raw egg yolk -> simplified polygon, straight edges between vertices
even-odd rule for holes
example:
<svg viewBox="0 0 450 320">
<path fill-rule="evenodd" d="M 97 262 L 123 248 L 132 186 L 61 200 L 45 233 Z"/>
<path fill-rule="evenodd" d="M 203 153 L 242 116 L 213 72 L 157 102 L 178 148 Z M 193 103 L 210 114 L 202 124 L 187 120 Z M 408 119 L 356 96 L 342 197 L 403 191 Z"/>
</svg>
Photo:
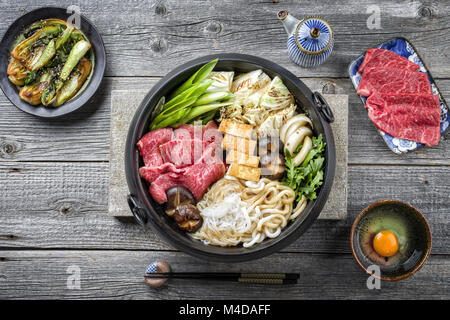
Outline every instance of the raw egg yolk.
<svg viewBox="0 0 450 320">
<path fill-rule="evenodd" d="M 384 257 L 390 257 L 396 254 L 398 251 L 399 246 L 397 237 L 392 231 L 386 230 L 378 232 L 375 236 L 373 240 L 373 246 L 375 251 L 380 255 Z"/>
</svg>

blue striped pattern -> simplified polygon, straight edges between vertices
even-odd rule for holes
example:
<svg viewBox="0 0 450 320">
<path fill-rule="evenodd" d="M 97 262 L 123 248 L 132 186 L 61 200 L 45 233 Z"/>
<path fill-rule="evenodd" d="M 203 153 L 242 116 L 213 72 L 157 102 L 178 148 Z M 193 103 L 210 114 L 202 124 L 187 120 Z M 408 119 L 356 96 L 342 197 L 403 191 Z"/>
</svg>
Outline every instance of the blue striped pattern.
<svg viewBox="0 0 450 320">
<path fill-rule="evenodd" d="M 299 50 L 295 41 L 295 37 L 293 35 L 288 38 L 287 44 L 289 57 L 295 63 L 301 66 L 306 67 L 313 67 L 318 66 L 327 60 L 333 49 L 334 42 L 327 51 L 319 55 L 309 55 L 304 53 Z"/>
<path fill-rule="evenodd" d="M 303 49 L 313 52 L 318 52 L 324 49 L 332 39 L 331 36 L 329 27 L 322 20 L 311 18 L 300 25 L 298 29 L 297 38 L 300 45 Z M 321 54 L 317 55 L 308 54 L 303 52 L 299 49 L 295 40 L 295 36 L 291 35 L 287 41 L 288 53 L 291 60 L 298 65 L 305 67 L 314 67 L 319 65 L 326 61 L 333 49 L 334 43 L 332 42 L 328 50 L 327 50 Z M 312 28 L 317 27 L 320 31 L 319 37 L 313 38 L 310 34 Z"/>
</svg>

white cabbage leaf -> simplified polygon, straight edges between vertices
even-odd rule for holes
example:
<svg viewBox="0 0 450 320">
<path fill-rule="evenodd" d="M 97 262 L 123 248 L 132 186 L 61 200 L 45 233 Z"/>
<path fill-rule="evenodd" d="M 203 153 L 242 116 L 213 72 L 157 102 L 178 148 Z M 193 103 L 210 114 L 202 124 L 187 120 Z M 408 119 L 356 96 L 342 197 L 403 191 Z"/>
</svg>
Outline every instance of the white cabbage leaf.
<svg viewBox="0 0 450 320">
<path fill-rule="evenodd" d="M 281 110 L 273 111 L 270 114 L 261 124 L 258 129 L 258 136 L 261 137 L 266 136 L 275 137 L 279 137 L 279 132 L 281 128 L 287 121 L 289 119 L 295 115 L 296 111 L 296 105 L 292 104 L 289 107 Z"/>
<path fill-rule="evenodd" d="M 276 76 L 270 84 L 268 89 L 261 98 L 260 102 L 260 106 L 265 109 L 272 110 L 279 110 L 288 107 L 295 102 L 293 96 L 278 76 Z"/>
<path fill-rule="evenodd" d="M 206 91 L 207 92 L 212 92 L 231 91 L 231 87 L 233 82 L 234 74 L 234 72 L 220 71 L 212 71 L 209 76 L 208 79 L 214 80 L 214 82 L 210 85 Z"/>
</svg>

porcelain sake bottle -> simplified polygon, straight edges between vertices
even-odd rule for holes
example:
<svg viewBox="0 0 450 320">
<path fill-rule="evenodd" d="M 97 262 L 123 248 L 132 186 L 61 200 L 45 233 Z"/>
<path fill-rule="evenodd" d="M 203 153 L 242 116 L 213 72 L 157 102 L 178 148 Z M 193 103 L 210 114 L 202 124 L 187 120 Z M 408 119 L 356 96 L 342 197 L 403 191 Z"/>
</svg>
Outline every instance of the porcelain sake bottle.
<svg viewBox="0 0 450 320">
<path fill-rule="evenodd" d="M 325 19 L 318 17 L 309 17 L 302 20 L 297 19 L 291 15 L 285 10 L 281 10 L 277 16 L 282 22 L 288 35 L 287 46 L 290 59 L 295 63 L 304 67 L 314 67 L 324 63 L 331 53 L 334 45 L 334 35 L 330 24 Z"/>
</svg>

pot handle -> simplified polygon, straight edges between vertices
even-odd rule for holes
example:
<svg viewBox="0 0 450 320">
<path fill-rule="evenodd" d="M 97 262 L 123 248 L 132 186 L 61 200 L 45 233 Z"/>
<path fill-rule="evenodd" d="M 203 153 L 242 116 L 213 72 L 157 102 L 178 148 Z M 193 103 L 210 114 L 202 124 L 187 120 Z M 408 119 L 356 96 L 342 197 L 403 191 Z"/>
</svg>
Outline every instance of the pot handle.
<svg viewBox="0 0 450 320">
<path fill-rule="evenodd" d="M 319 110 L 325 119 L 328 123 L 333 123 L 335 119 L 332 111 L 329 105 L 324 98 L 320 93 L 316 91 L 313 94 L 314 101 Z"/>
<path fill-rule="evenodd" d="M 140 225 L 144 226 L 148 223 L 148 218 L 143 208 L 138 205 L 138 201 L 134 195 L 129 194 L 127 197 L 127 201 L 131 211 L 133 214 L 135 218 Z"/>
</svg>

